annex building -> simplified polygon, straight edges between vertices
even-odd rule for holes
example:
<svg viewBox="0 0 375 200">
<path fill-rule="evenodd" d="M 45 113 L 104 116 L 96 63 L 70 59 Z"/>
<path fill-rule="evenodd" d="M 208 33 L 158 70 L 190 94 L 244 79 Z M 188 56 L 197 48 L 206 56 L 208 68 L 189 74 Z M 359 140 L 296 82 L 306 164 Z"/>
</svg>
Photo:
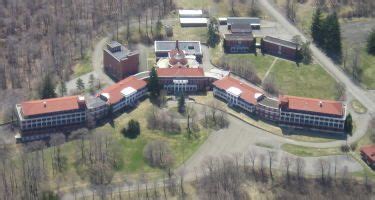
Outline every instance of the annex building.
<svg viewBox="0 0 375 200">
<path fill-rule="evenodd" d="M 112 42 L 107 43 L 107 48 L 103 50 L 103 63 L 105 72 L 111 77 L 117 81 L 122 80 L 122 79 L 135 74 L 138 72 L 139 62 L 139 53 L 135 51 L 131 51 L 127 48 L 121 44 L 115 41 L 110 41 Z"/>
<path fill-rule="evenodd" d="M 261 39 L 261 47 L 262 53 L 273 55 L 279 57 L 285 58 L 291 60 L 296 60 L 297 58 L 297 54 L 300 49 L 299 45 L 293 42 L 269 36 L 265 36 L 265 37 Z"/>
</svg>

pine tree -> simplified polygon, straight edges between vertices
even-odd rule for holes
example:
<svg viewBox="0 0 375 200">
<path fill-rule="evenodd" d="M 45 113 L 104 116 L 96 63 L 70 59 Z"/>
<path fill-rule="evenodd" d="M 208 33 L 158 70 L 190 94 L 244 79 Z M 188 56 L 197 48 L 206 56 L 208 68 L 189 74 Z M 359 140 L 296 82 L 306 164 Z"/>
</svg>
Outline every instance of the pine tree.
<svg viewBox="0 0 375 200">
<path fill-rule="evenodd" d="M 322 31 L 324 32 L 324 41 L 323 48 L 329 57 L 333 58 L 336 61 L 341 62 L 342 54 L 341 35 L 340 31 L 340 27 L 337 15 L 338 14 L 335 13 L 331 14 L 324 20 L 323 27 Z"/>
<path fill-rule="evenodd" d="M 56 97 L 55 89 L 55 85 L 52 80 L 49 74 L 45 76 L 43 81 L 41 91 L 40 89 L 40 94 L 39 94 L 41 99 L 54 98 Z"/>
<path fill-rule="evenodd" d="M 208 40 L 207 42 L 209 46 L 214 47 L 215 47 L 220 40 L 218 27 L 218 23 L 216 19 L 211 17 L 208 29 Z"/>
<path fill-rule="evenodd" d="M 375 28 L 373 28 L 369 36 L 368 35 L 367 44 L 367 52 L 372 55 L 375 55 Z"/>
<path fill-rule="evenodd" d="M 353 127 L 352 117 L 350 113 L 346 118 L 345 120 L 344 129 L 347 134 L 352 135 Z"/>
<path fill-rule="evenodd" d="M 152 98 L 155 98 L 159 96 L 160 94 L 160 89 L 159 80 L 156 69 L 157 68 L 153 67 L 150 72 L 148 84 L 148 89 Z"/>
<path fill-rule="evenodd" d="M 313 16 L 313 18 L 311 26 L 311 35 L 313 39 L 314 42 L 319 46 L 321 46 L 323 43 L 323 39 L 322 41 L 323 36 L 322 27 L 322 13 L 320 8 L 318 7 L 315 12 Z"/>
<path fill-rule="evenodd" d="M 128 123 L 128 127 L 123 129 L 122 132 L 124 136 L 129 138 L 131 139 L 133 139 L 139 136 L 137 135 L 140 135 L 140 125 L 138 121 L 131 119 Z"/>
<path fill-rule="evenodd" d="M 178 100 L 178 109 L 179 113 L 184 113 L 185 111 L 185 97 L 183 93 L 181 93 Z"/>
<path fill-rule="evenodd" d="M 60 81 L 59 88 L 59 93 L 62 97 L 63 96 L 67 93 L 67 89 L 66 86 L 65 81 L 61 80 L 63 81 Z"/>
<path fill-rule="evenodd" d="M 80 78 L 78 78 L 76 82 L 76 86 L 79 91 L 83 91 L 85 88 L 85 86 L 83 80 Z"/>
</svg>

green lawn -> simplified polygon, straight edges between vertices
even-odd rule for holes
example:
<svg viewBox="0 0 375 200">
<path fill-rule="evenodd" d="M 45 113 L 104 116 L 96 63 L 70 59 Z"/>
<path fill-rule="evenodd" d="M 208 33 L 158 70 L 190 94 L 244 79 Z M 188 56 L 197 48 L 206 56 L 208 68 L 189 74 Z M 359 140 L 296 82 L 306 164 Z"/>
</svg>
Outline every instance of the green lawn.
<svg viewBox="0 0 375 200">
<path fill-rule="evenodd" d="M 269 75 L 274 77 L 276 84 L 280 91 L 284 94 L 299 96 L 315 98 L 330 99 L 339 99 L 339 93 L 336 88 L 337 83 L 320 65 L 316 64 L 307 65 L 301 64 L 298 66 L 293 62 L 288 61 L 284 60 L 278 60 Z"/>
<path fill-rule="evenodd" d="M 361 52 L 361 56 L 360 58 L 363 71 L 362 76 L 362 82 L 368 90 L 369 89 L 375 89 L 375 56 L 370 55 L 363 49 Z"/>
<path fill-rule="evenodd" d="M 156 177 L 161 175 L 162 170 L 157 168 L 153 168 L 148 165 L 143 158 L 143 149 L 148 142 L 158 139 L 167 142 L 175 158 L 174 163 L 174 167 L 178 167 L 192 155 L 206 139 L 209 131 L 200 126 L 201 132 L 195 133 L 195 137 L 188 138 L 186 133 L 173 134 L 165 133 L 161 131 L 151 130 L 146 127 L 146 116 L 152 105 L 148 99 L 143 102 L 134 110 L 129 113 L 125 113 L 118 117 L 114 122 L 114 128 L 108 124 L 94 130 L 110 134 L 119 144 L 118 149 L 119 154 L 124 162 L 116 172 L 113 181 L 114 182 L 122 181 L 125 176 L 137 177 L 140 173 L 146 173 L 150 177 Z M 49 170 L 49 177 L 51 177 L 51 186 L 52 188 L 56 187 L 55 182 L 59 179 L 63 180 L 61 187 L 69 187 L 71 179 L 77 180 L 77 185 L 87 184 L 87 180 L 80 180 L 79 176 L 81 173 L 77 173 L 75 162 L 75 157 L 78 150 L 77 143 L 81 141 L 78 140 L 65 143 L 61 146 L 61 152 L 67 159 L 67 167 L 65 172 L 52 177 L 51 156 L 53 148 L 48 148 L 44 150 L 45 156 L 46 166 Z M 141 126 L 141 134 L 135 139 L 124 138 L 120 131 L 127 123 L 131 119 L 135 119 L 139 121 Z M 184 124 L 180 129 L 185 130 Z"/>
<path fill-rule="evenodd" d="M 342 154 L 341 150 L 338 148 L 318 148 L 306 147 L 297 145 L 289 144 L 283 144 L 281 148 L 283 150 L 287 152 L 297 156 L 308 157 L 315 157 L 333 155 L 337 155 Z"/>
<path fill-rule="evenodd" d="M 259 55 L 251 54 L 224 54 L 222 44 L 220 43 L 214 48 L 210 48 L 210 56 L 211 62 L 215 65 L 220 65 L 220 64 L 224 58 L 226 63 L 230 66 L 236 63 L 240 62 L 253 67 L 256 71 L 259 78 L 263 79 L 264 76 L 269 68 L 276 57 L 274 57 L 269 55 L 265 55 L 257 54 Z"/>
<path fill-rule="evenodd" d="M 87 73 L 91 72 L 93 69 L 91 61 L 91 56 L 87 56 L 87 54 L 81 61 L 74 66 L 73 71 L 73 78 L 78 77 Z M 91 55 L 91 53 L 88 53 L 88 55 Z"/>
<path fill-rule="evenodd" d="M 207 27 L 181 27 L 179 21 L 177 21 L 172 25 L 173 27 L 173 37 L 170 39 L 175 40 L 185 40 L 189 41 L 190 40 L 196 41 L 207 42 L 207 33 L 208 31 Z"/>
</svg>

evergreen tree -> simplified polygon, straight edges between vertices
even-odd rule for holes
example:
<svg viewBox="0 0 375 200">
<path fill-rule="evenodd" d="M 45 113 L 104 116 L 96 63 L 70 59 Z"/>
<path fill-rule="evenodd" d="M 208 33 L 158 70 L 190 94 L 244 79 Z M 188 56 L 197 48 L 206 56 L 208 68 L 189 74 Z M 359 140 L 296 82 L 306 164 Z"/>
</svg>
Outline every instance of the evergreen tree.
<svg viewBox="0 0 375 200">
<path fill-rule="evenodd" d="M 183 93 L 181 93 L 178 100 L 178 112 L 180 113 L 184 113 L 185 111 L 185 97 Z"/>
<path fill-rule="evenodd" d="M 85 86 L 83 80 L 80 78 L 78 78 L 76 82 L 76 86 L 79 91 L 83 91 L 85 88 Z"/>
<path fill-rule="evenodd" d="M 65 81 L 61 80 L 63 81 L 60 81 L 59 88 L 59 93 L 62 97 L 63 96 L 67 93 L 67 89 L 66 86 Z"/>
<path fill-rule="evenodd" d="M 157 68 L 153 67 L 150 72 L 148 84 L 148 89 L 152 98 L 155 98 L 159 96 L 160 94 L 160 89 L 159 80 L 156 69 Z"/>
<path fill-rule="evenodd" d="M 161 21 L 159 19 L 156 24 L 156 33 L 155 34 L 157 39 L 161 39 L 162 37 L 162 29 L 163 25 Z"/>
<path fill-rule="evenodd" d="M 324 41 L 322 46 L 325 51 L 329 57 L 333 58 L 336 61 L 341 62 L 342 54 L 341 35 L 340 31 L 340 27 L 337 15 L 338 14 L 335 13 L 331 14 L 324 20 L 322 32 L 324 33 Z"/>
<path fill-rule="evenodd" d="M 313 16 L 311 27 L 311 35 L 312 37 L 314 42 L 319 46 L 320 46 L 323 44 L 323 40 L 322 23 L 322 13 L 320 8 L 318 7 L 315 12 Z"/>
<path fill-rule="evenodd" d="M 56 96 L 55 89 L 55 85 L 52 80 L 49 74 L 45 76 L 43 81 L 39 96 L 40 96 L 41 99 L 55 98 Z"/>
<path fill-rule="evenodd" d="M 218 22 L 215 18 L 211 18 L 210 21 L 208 29 L 208 40 L 207 42 L 209 46 L 214 47 L 215 47 L 220 40 L 218 27 Z"/>
<path fill-rule="evenodd" d="M 133 139 L 139 136 L 137 135 L 140 135 L 140 125 L 138 121 L 131 119 L 128 123 L 128 127 L 123 129 L 122 132 L 124 136 L 128 138 Z"/>
<path fill-rule="evenodd" d="M 347 134 L 352 135 L 353 127 L 352 117 L 350 113 L 346 118 L 345 120 L 344 129 Z"/>
<path fill-rule="evenodd" d="M 367 44 L 367 52 L 372 55 L 375 55 L 375 28 L 373 28 L 369 36 L 368 35 Z"/>
</svg>

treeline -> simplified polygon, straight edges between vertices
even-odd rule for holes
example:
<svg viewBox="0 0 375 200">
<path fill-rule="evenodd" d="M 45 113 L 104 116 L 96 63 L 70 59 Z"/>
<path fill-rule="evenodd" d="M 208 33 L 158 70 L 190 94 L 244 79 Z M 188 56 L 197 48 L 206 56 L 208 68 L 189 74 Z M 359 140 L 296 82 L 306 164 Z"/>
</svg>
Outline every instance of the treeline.
<svg viewBox="0 0 375 200">
<path fill-rule="evenodd" d="M 15 148 L 6 144 L 0 143 L 0 182 L 0 198 L 5 200 L 22 199 L 59 199 L 61 186 L 69 184 L 73 193 L 77 191 L 77 183 L 81 181 L 89 183 L 99 196 L 104 196 L 108 190 L 108 185 L 112 183 L 112 180 L 116 171 L 124 166 L 123 158 L 119 155 L 120 149 L 120 143 L 112 136 L 107 132 L 99 132 L 89 133 L 85 128 L 74 132 L 69 135 L 59 134 L 52 135 L 50 141 L 36 141 L 28 143 L 22 146 L 21 152 L 17 152 Z M 68 140 L 75 140 L 72 144 L 73 152 L 69 155 L 61 145 Z M 47 145 L 51 148 L 46 149 Z"/>
<path fill-rule="evenodd" d="M 314 4 L 315 4 L 316 7 L 320 7 L 321 8 L 325 11 L 335 11 L 341 14 L 339 17 L 347 18 L 358 17 L 374 17 L 375 15 L 375 1 L 371 0 L 333 0 L 335 1 L 329 0 L 315 0 Z"/>
<path fill-rule="evenodd" d="M 141 23 L 149 24 L 151 20 L 159 19 L 166 14 L 174 7 L 172 0 L 114 0 L 110 1 L 104 0 L 20 0 L 14 1 L 6 0 L 2 0 L 0 4 L 0 47 L 2 47 L 2 51 L 0 51 L 0 89 L 28 88 L 34 90 L 39 87 L 41 78 L 48 74 L 52 74 L 55 80 L 66 80 L 72 72 L 72 67 L 74 63 L 83 58 L 95 37 L 108 31 L 118 33 L 119 27 L 126 25 L 129 30 L 131 21 L 137 21 L 140 28 Z"/>
<path fill-rule="evenodd" d="M 218 199 L 234 199 L 238 200 L 257 199 L 287 199 L 291 200 L 308 199 L 314 200 L 323 199 L 370 199 L 374 196 L 373 184 L 366 175 L 362 182 L 352 178 L 346 166 L 341 166 L 337 161 L 333 163 L 323 159 L 319 159 L 314 165 L 319 176 L 315 178 L 306 178 L 306 167 L 307 163 L 301 158 L 294 158 L 287 155 L 281 157 L 279 170 L 273 169 L 278 157 L 275 152 L 271 151 L 260 153 L 252 150 L 248 153 L 243 155 L 241 154 L 219 158 L 209 158 L 205 160 L 200 169 L 202 176 L 195 181 L 196 188 L 199 199 L 209 200 Z"/>
</svg>

